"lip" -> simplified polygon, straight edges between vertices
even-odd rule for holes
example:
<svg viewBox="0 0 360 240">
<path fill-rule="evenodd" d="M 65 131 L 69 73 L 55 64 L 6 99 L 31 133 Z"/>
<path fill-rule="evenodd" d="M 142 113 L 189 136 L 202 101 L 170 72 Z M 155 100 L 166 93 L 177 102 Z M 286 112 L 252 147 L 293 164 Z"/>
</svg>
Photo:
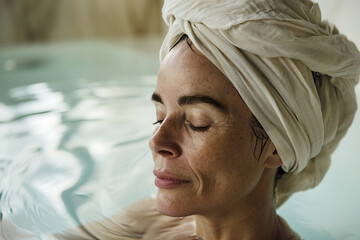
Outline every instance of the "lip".
<svg viewBox="0 0 360 240">
<path fill-rule="evenodd" d="M 167 189 L 169 189 L 179 187 L 190 182 L 190 181 L 183 179 L 182 178 L 172 174 L 162 171 L 154 170 L 153 172 L 156 177 L 155 180 L 155 185 L 160 188 Z"/>
</svg>

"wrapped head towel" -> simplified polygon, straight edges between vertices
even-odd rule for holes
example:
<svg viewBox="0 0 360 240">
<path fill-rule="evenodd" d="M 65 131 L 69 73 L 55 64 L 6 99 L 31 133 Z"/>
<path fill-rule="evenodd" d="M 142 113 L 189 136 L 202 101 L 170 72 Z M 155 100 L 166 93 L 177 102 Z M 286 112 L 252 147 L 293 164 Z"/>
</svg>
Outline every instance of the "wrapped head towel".
<svg viewBox="0 0 360 240">
<path fill-rule="evenodd" d="M 352 123 L 357 106 L 354 88 L 358 80 L 360 69 L 360 57 L 356 46 L 344 36 L 333 26 L 322 20 L 318 5 L 306 0 L 197 0 L 193 1 L 165 0 L 162 17 L 169 26 L 169 31 L 160 50 L 160 59 L 164 58 L 171 48 L 184 33 L 188 35 L 195 46 L 229 79 L 265 130 L 275 146 L 283 162 L 282 168 L 287 173 L 278 182 L 276 192 L 278 207 L 293 193 L 311 188 L 319 184 L 328 170 L 330 163 L 330 156 Z M 313 72 L 317 73 L 314 81 Z"/>
</svg>

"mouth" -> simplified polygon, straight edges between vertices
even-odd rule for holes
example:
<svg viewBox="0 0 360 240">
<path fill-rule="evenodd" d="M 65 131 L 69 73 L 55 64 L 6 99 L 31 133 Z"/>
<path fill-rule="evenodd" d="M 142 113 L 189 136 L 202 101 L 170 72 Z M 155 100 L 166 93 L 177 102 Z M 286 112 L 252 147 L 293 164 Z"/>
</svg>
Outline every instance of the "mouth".
<svg viewBox="0 0 360 240">
<path fill-rule="evenodd" d="M 172 174 L 162 171 L 154 170 L 153 172 L 156 177 L 155 180 L 155 184 L 158 188 L 169 189 L 179 187 L 190 182 L 190 181 L 183 179 L 182 178 Z"/>
</svg>

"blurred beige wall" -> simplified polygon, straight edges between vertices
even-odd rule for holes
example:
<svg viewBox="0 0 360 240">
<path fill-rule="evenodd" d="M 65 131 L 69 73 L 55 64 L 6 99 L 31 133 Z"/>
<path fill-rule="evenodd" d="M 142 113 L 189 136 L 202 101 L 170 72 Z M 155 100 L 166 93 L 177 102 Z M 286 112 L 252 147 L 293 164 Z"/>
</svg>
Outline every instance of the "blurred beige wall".
<svg viewBox="0 0 360 240">
<path fill-rule="evenodd" d="M 0 46 L 4 46 L 30 42 L 72 41 L 72 40 L 97 38 L 104 39 L 118 39 L 124 37 L 140 37 L 148 35 L 164 35 L 167 29 L 161 17 L 161 9 L 163 4 L 163 0 L 0 0 Z"/>
<path fill-rule="evenodd" d="M 80 39 L 96 38 L 105 39 L 115 39 L 131 36 L 139 37 L 149 35 L 164 35 L 167 29 L 161 17 L 161 10 L 164 0 L 0 0 L 0 46 L 29 42 L 68 41 Z M 360 47 L 360 28 L 356 26 L 360 21 L 360 14 L 358 14 L 360 7 L 360 0 L 314 0 L 320 4 L 324 18 L 337 25 L 342 33 L 346 35 Z"/>
</svg>

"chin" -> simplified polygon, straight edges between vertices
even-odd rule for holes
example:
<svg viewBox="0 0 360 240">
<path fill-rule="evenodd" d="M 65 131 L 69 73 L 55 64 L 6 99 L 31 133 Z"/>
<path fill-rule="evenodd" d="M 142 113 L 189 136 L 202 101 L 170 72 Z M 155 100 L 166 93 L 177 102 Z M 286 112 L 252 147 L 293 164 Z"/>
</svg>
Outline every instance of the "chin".
<svg viewBox="0 0 360 240">
<path fill-rule="evenodd" d="M 187 216 L 192 215 L 194 214 L 192 210 L 188 207 L 192 205 L 186 203 L 185 201 L 177 200 L 170 199 L 165 196 L 162 194 L 158 193 L 157 197 L 156 198 L 156 207 L 157 211 L 164 215 L 166 215 L 172 217 L 183 217 Z"/>
</svg>

